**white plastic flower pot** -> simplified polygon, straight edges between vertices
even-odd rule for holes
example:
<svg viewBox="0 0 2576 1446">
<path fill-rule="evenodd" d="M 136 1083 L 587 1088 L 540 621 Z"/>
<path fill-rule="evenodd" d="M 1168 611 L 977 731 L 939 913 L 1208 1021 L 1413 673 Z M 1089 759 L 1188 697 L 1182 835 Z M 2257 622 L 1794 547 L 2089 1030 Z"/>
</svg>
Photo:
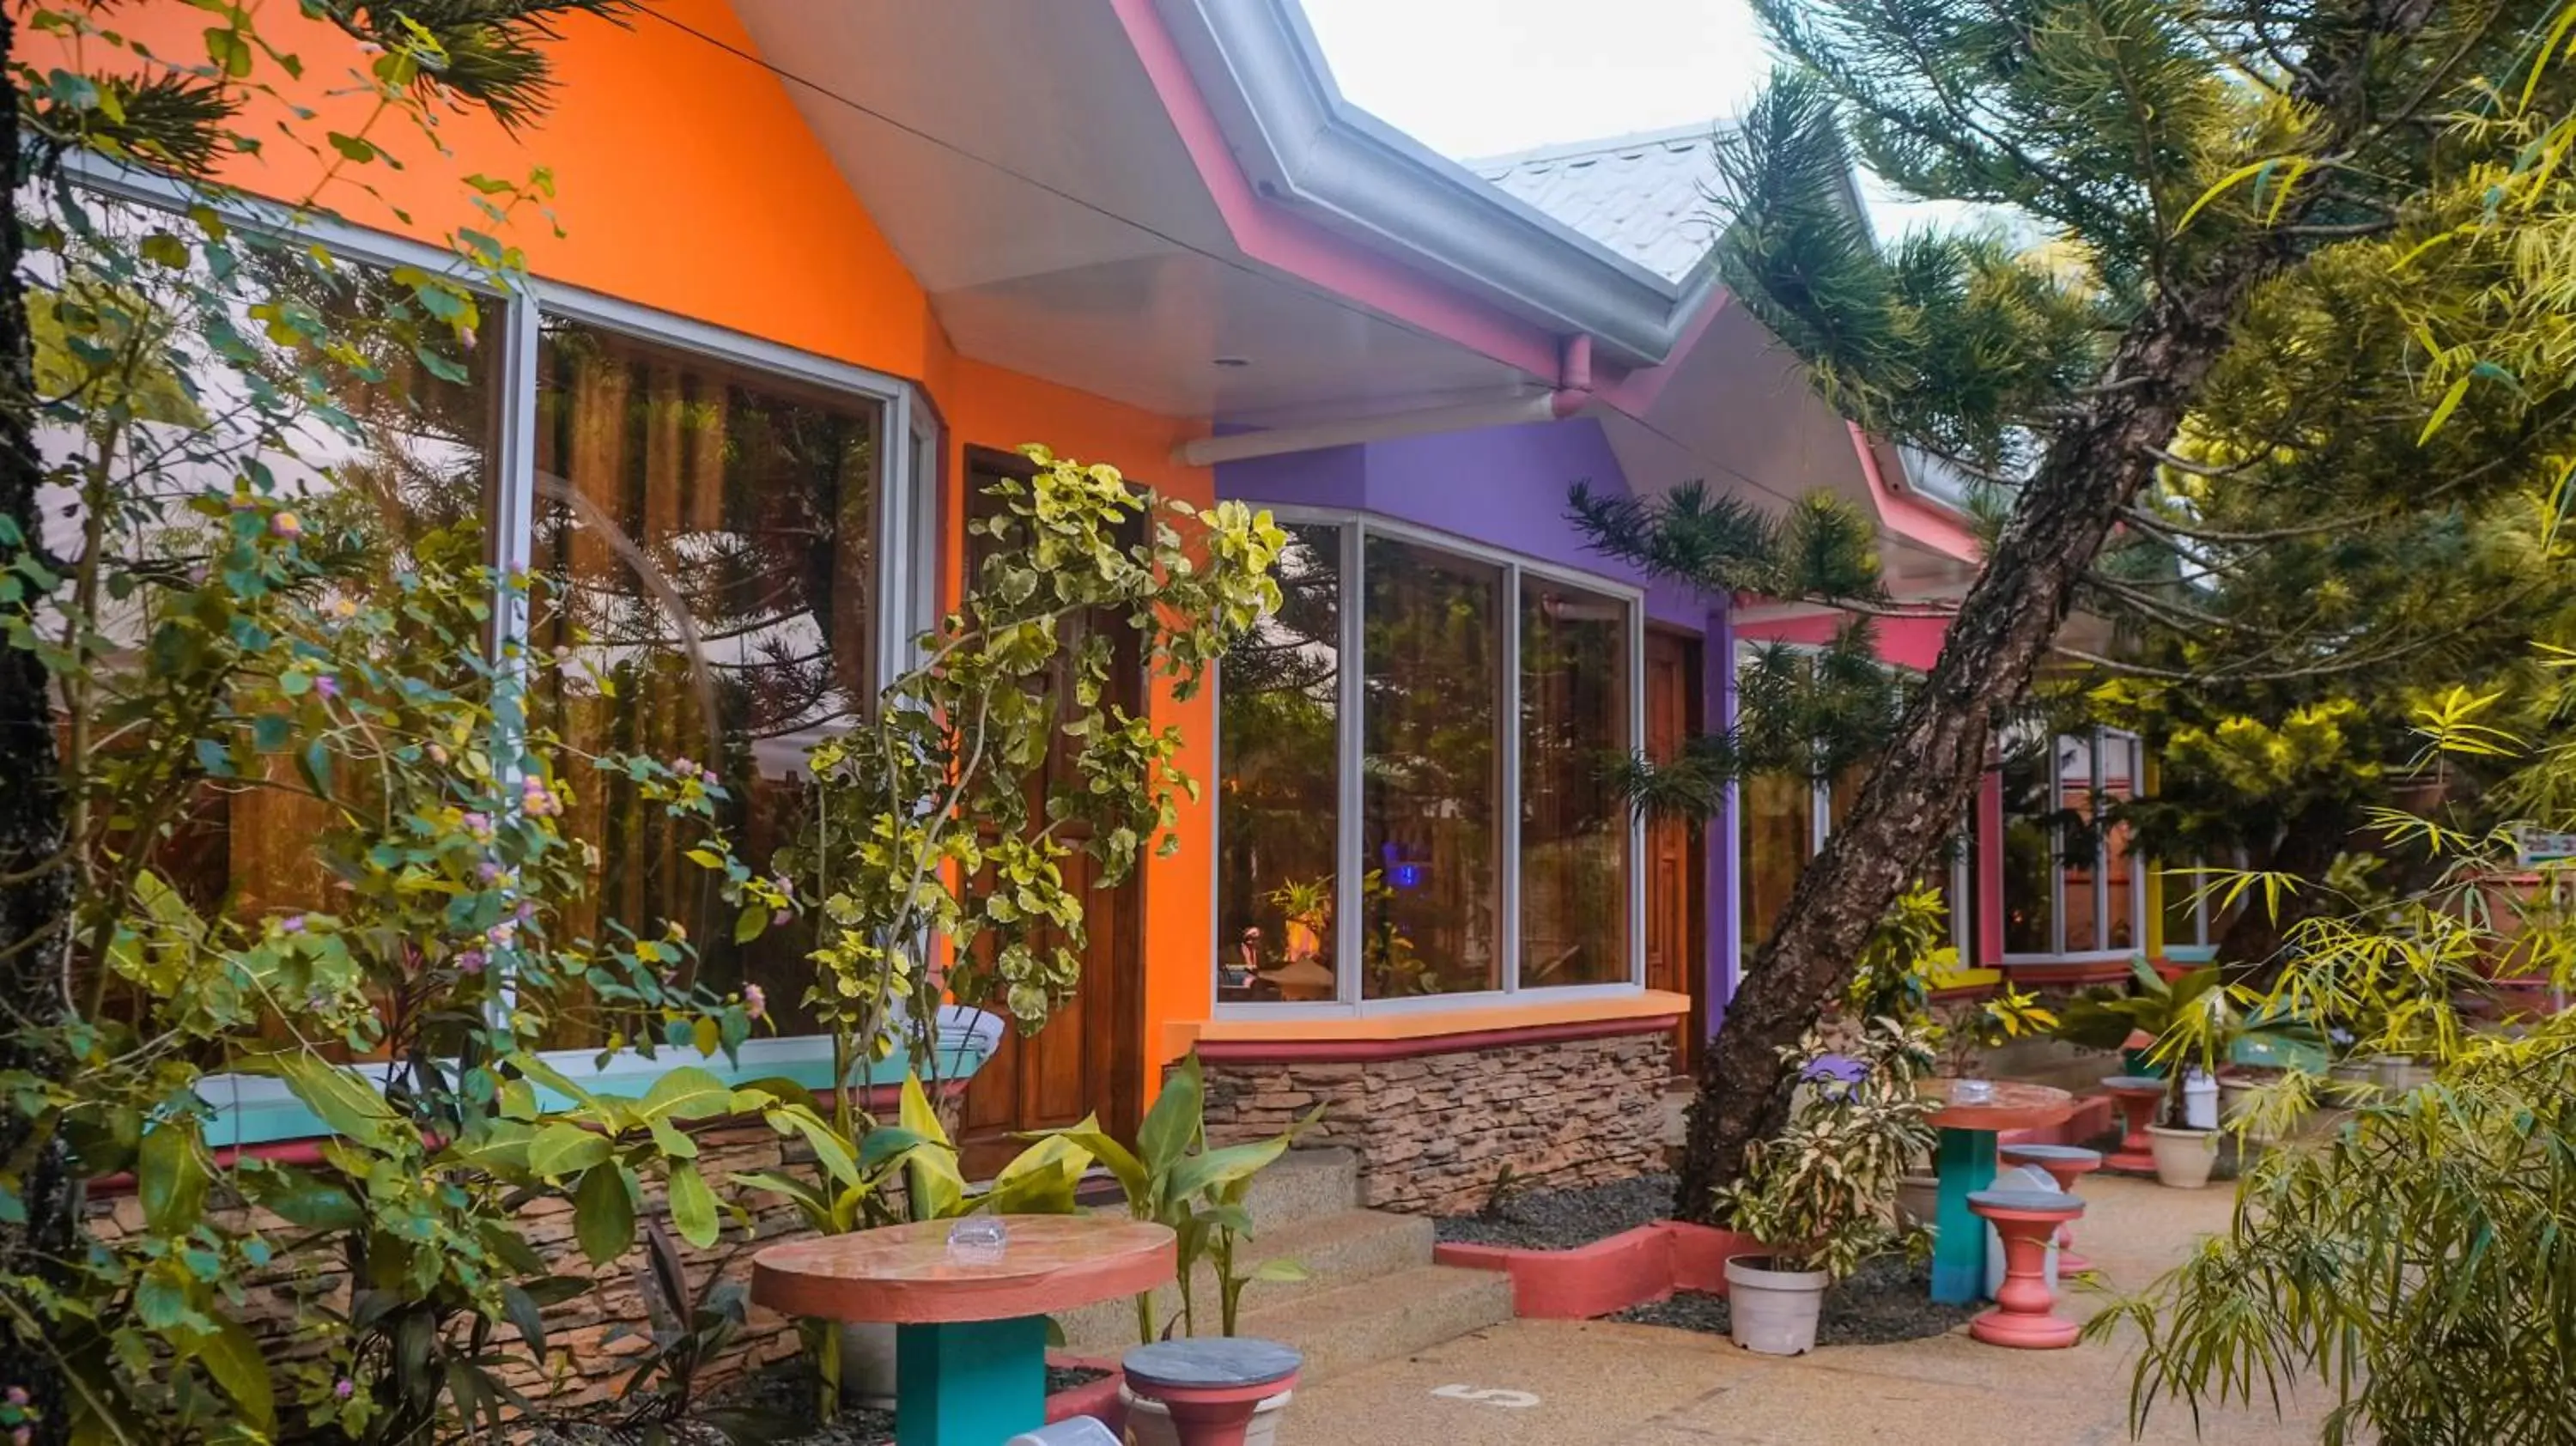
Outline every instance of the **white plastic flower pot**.
<svg viewBox="0 0 2576 1446">
<path fill-rule="evenodd" d="M 1122 1382 L 1119 1395 L 1125 1414 L 1125 1437 L 1130 1446 L 1182 1446 L 1167 1409 L 1158 1402 L 1136 1396 Z M 1264 1400 L 1257 1405 L 1243 1437 L 1244 1446 L 1275 1446 L 1280 1418 L 1295 1392 L 1288 1390 Z"/>
<path fill-rule="evenodd" d="M 2220 1086 L 2218 1080 L 2196 1069 L 2186 1075 L 2184 1087 L 2185 1124 L 2193 1129 L 2215 1130 L 2220 1123 L 2219 1106 Z"/>
<path fill-rule="evenodd" d="M 2215 1131 L 2177 1128 L 2161 1125 L 2149 1125 L 2147 1131 L 2159 1183 L 2172 1188 L 2197 1189 L 2208 1185 L 2216 1161 L 2218 1137 Z"/>
<path fill-rule="evenodd" d="M 1731 1257 L 1725 1262 L 1731 1337 L 1738 1346 L 1758 1353 L 1787 1356 L 1806 1353 L 1814 1348 L 1823 1296 L 1831 1278 L 1823 1271 L 1782 1271 L 1767 1268 L 1767 1257 Z"/>
</svg>

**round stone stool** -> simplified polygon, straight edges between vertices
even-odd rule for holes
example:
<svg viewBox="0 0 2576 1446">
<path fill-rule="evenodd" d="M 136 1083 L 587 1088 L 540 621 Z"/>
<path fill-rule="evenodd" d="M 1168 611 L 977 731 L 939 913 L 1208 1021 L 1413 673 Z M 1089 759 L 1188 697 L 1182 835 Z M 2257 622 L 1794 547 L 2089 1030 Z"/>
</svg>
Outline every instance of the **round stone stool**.
<svg viewBox="0 0 2576 1446">
<path fill-rule="evenodd" d="M 1128 1389 L 1135 1397 L 1160 1403 L 1169 1413 L 1181 1446 L 1242 1446 L 1258 1404 L 1292 1387 L 1302 1366 L 1302 1354 L 1289 1346 L 1261 1339 L 1220 1337 L 1174 1340 L 1139 1347 L 1127 1353 L 1121 1363 Z"/>
<path fill-rule="evenodd" d="M 2117 1150 L 2104 1161 L 2108 1169 L 2153 1174 L 2156 1167 L 2145 1128 L 2153 1121 L 2166 1092 L 2166 1080 L 2145 1076 L 2109 1076 L 2101 1081 L 2104 1091 L 2112 1096 L 2123 1120 L 2123 1137 Z"/>
<path fill-rule="evenodd" d="M 2024 1349 L 2052 1349 L 2073 1346 L 2081 1330 L 2076 1323 L 2053 1314 L 2054 1299 L 2045 1279 L 2047 1241 L 2056 1228 L 2081 1216 L 2085 1205 L 2073 1196 L 2036 1190 L 1987 1190 L 1970 1195 L 1970 1210 L 1994 1225 L 2006 1253 L 2005 1279 L 1996 1295 L 1997 1307 L 1970 1322 L 1971 1335 L 1989 1344 Z"/>
<path fill-rule="evenodd" d="M 2103 1167 L 2103 1157 L 2099 1152 L 2081 1147 L 2049 1144 L 2002 1145 L 1999 1158 L 2007 1164 L 2034 1166 L 2046 1172 L 2057 1184 L 2060 1190 L 2072 1195 L 2080 1177 Z M 2092 1262 L 2072 1251 L 2073 1237 L 2071 1227 L 2061 1227 L 2057 1235 L 2060 1277 L 2093 1269 Z"/>
</svg>

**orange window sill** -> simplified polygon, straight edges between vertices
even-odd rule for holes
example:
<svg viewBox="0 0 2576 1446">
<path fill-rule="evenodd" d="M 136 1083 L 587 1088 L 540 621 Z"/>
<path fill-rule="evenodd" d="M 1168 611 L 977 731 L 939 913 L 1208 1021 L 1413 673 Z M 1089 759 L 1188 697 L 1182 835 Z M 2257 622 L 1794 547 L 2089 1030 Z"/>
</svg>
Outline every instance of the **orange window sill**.
<svg viewBox="0 0 2576 1446">
<path fill-rule="evenodd" d="M 1239 1016 L 1212 1020 L 1174 1022 L 1166 1026 L 1167 1053 L 1175 1059 L 1198 1043 L 1400 1041 L 1627 1021 L 1669 1021 L 1686 1016 L 1691 1005 L 1688 995 L 1647 989 L 1634 994 L 1564 1001 L 1483 1005 L 1453 1009 L 1422 1009 L 1335 1017 L 1266 1019 Z"/>
</svg>

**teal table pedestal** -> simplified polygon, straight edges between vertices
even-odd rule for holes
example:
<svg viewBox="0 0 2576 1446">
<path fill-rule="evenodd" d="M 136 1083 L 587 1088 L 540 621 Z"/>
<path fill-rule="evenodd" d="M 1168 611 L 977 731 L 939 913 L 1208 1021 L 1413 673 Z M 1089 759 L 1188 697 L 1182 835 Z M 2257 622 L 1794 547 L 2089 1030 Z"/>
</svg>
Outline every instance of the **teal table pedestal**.
<svg viewBox="0 0 2576 1446">
<path fill-rule="evenodd" d="M 1931 1297 L 1938 1304 L 1969 1305 L 1985 1298 L 1987 1229 L 1985 1222 L 1971 1211 L 1968 1197 L 1991 1186 L 1997 1171 L 1997 1137 L 1994 1131 L 1957 1128 L 1940 1129 L 1937 1162 L 1938 1189 L 1936 1219 L 1937 1234 L 1932 1264 Z"/>
<path fill-rule="evenodd" d="M 1938 1129 L 1936 1236 L 1930 1292 L 1934 1302 L 1964 1306 L 1987 1298 L 1987 1223 L 1970 1209 L 1970 1195 L 1990 1187 L 1996 1178 L 1999 1132 L 2049 1127 L 2067 1119 L 2074 1110 L 2073 1096 L 2061 1089 L 2019 1082 L 1978 1082 L 1972 1098 L 1959 1099 L 1955 1092 L 1964 1081 L 1944 1078 L 1921 1081 L 1921 1092 L 1943 1104 L 1927 1121 Z"/>
<path fill-rule="evenodd" d="M 1045 1425 L 1047 1316 L 1063 1310 L 1155 1289 L 1176 1278 L 1176 1237 L 1163 1225 L 1104 1216 L 1007 1216 L 995 1236 L 968 1248 L 950 1242 L 950 1220 L 913 1223 L 772 1245 L 753 1257 L 751 1300 L 786 1316 L 821 1320 L 889 1323 L 896 1327 L 897 1446 L 992 1446 Z"/>
<path fill-rule="evenodd" d="M 1045 1424 L 1045 1317 L 911 1324 L 897 1326 L 897 1446 L 988 1446 Z"/>
</svg>

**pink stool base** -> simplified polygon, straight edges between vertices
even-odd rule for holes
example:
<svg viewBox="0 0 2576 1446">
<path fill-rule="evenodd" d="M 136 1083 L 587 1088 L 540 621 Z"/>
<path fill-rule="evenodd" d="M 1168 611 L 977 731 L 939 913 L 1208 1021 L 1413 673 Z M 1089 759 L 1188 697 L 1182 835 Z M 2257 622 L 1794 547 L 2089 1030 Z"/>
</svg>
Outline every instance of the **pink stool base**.
<svg viewBox="0 0 2576 1446">
<path fill-rule="evenodd" d="M 2155 1161 L 2145 1129 L 2163 1098 L 2163 1089 L 2159 1087 L 2151 1091 L 2114 1088 L 2105 1091 L 2113 1096 L 2123 1122 L 2123 1135 L 2118 1148 L 2105 1157 L 2104 1167 L 2125 1172 L 2151 1174 L 2155 1172 Z"/>
<path fill-rule="evenodd" d="M 2053 1314 L 2054 1298 L 2045 1281 L 2045 1245 L 2053 1230 L 2082 1213 L 2080 1203 L 2061 1209 L 2044 1211 L 1980 1208 L 1975 1212 L 1993 1224 L 2006 1252 L 2006 1277 L 1996 1295 L 1997 1307 L 1975 1318 L 1969 1326 L 1971 1336 L 1988 1344 L 2019 1349 L 2059 1349 L 2074 1346 L 2080 1334 L 2079 1324 Z"/>
<path fill-rule="evenodd" d="M 1176 1435 L 1183 1446 L 1243 1446 L 1249 1425 L 1260 1402 L 1293 1388 L 1298 1376 L 1294 1373 L 1282 1379 L 1248 1386 L 1204 1387 L 1180 1387 L 1129 1380 L 1129 1390 L 1140 1398 L 1155 1400 L 1169 1412 Z"/>
</svg>

